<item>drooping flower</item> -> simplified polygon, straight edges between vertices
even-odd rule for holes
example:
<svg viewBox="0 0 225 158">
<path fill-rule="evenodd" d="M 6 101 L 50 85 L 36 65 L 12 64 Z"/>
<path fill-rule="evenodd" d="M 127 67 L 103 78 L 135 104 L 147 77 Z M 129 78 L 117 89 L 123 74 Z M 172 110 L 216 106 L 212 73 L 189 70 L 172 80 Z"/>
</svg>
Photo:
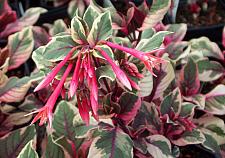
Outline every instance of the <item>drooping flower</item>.
<svg viewBox="0 0 225 158">
<path fill-rule="evenodd" d="M 156 76 L 153 72 L 153 68 L 156 68 L 158 71 L 160 67 L 159 68 L 160 63 L 164 63 L 166 61 L 162 59 L 154 56 L 151 54 L 155 54 L 153 53 L 160 51 L 158 50 L 162 50 L 162 48 L 157 49 L 150 52 L 144 53 L 146 52 L 142 52 L 131 48 L 129 48 L 122 46 L 119 45 L 111 42 L 105 41 L 103 41 L 103 44 L 105 44 L 112 48 L 120 50 L 130 54 L 131 55 L 137 58 L 143 62 L 145 66 L 152 74 L 152 75 Z"/>
<path fill-rule="evenodd" d="M 36 122 L 39 118 L 40 120 L 39 126 L 40 124 L 40 126 L 44 124 L 48 119 L 51 128 L 52 124 L 52 112 L 54 108 L 54 106 L 59 96 L 64 85 L 64 83 L 72 68 L 73 64 L 71 63 L 70 62 L 60 81 L 59 82 L 59 83 L 49 98 L 47 102 L 44 107 L 35 111 L 29 114 L 38 113 L 35 117 L 32 122 L 32 124 Z"/>
</svg>

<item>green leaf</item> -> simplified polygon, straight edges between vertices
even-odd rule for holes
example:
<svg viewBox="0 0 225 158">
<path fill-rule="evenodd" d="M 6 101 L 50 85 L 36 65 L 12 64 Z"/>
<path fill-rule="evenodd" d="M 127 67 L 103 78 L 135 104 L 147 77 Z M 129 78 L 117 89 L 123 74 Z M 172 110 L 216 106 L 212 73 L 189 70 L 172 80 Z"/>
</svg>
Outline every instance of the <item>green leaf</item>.
<svg viewBox="0 0 225 158">
<path fill-rule="evenodd" d="M 32 126 L 24 127 L 9 133 L 0 139 L 0 153 L 1 157 L 8 158 L 12 158 L 17 157 L 26 144 L 35 137 L 35 128 L 32 124 Z"/>
<path fill-rule="evenodd" d="M 171 141 L 176 145 L 181 146 L 183 146 L 193 144 L 200 144 L 204 142 L 205 140 L 204 134 L 198 129 L 194 129 L 191 131 L 185 131 L 179 139 Z"/>
<path fill-rule="evenodd" d="M 206 94 L 206 97 L 205 110 L 210 113 L 220 115 L 224 115 L 225 113 L 225 105 L 224 107 L 225 99 L 225 85 L 220 84 L 216 86 L 213 90 Z"/>
<path fill-rule="evenodd" d="M 8 79 L 8 80 L 5 84 L 0 86 L 0 101 L 5 102 L 19 102 L 23 100 L 25 96 L 31 85 L 31 81 L 29 77 L 24 77 L 20 79 L 16 77 L 12 77 Z"/>
<path fill-rule="evenodd" d="M 138 44 L 135 49 L 137 49 L 137 50 L 145 52 L 149 52 L 160 47 L 162 44 L 165 36 L 171 34 L 171 32 L 165 31 L 162 31 L 158 32 L 155 34 L 150 38 L 146 39 L 142 39 Z"/>
<path fill-rule="evenodd" d="M 197 54 L 201 53 L 206 57 L 213 57 L 217 59 L 224 60 L 224 57 L 222 52 L 216 43 L 212 42 L 206 37 L 201 37 L 197 39 L 193 39 L 190 41 L 191 51 L 192 54 Z"/>
<path fill-rule="evenodd" d="M 95 19 L 99 16 L 99 12 L 92 6 L 90 5 L 86 10 L 83 17 L 84 20 L 87 24 L 89 28 L 92 28 L 92 26 L 94 22 Z"/>
<path fill-rule="evenodd" d="M 171 144 L 169 140 L 165 137 L 162 135 L 153 135 L 148 137 L 147 138 L 147 148 L 148 152 L 152 155 L 153 158 L 172 158 Z"/>
<path fill-rule="evenodd" d="M 102 131 L 99 136 L 94 139 L 90 147 L 88 158 L 109 158 L 107 157 L 114 158 L 132 158 L 133 156 L 133 144 L 131 138 L 125 133 L 117 127 L 113 129 L 108 131 Z"/>
<path fill-rule="evenodd" d="M 214 61 L 210 61 L 207 59 L 202 59 L 204 60 L 200 60 L 197 62 L 199 73 L 199 80 L 204 82 L 208 82 L 216 80 L 220 78 L 224 74 L 225 70 L 222 65 L 218 62 Z"/>
<path fill-rule="evenodd" d="M 71 32 L 72 38 L 75 42 L 79 44 L 83 44 L 87 42 L 87 36 L 86 38 L 87 29 L 85 25 L 86 25 L 84 21 L 80 18 L 76 16 L 72 19 L 71 24 Z"/>
<path fill-rule="evenodd" d="M 53 36 L 59 33 L 63 32 L 67 32 L 68 29 L 66 24 L 65 23 L 62 19 L 59 19 L 55 21 L 53 25 L 53 28 L 50 29 L 50 34 Z"/>
<path fill-rule="evenodd" d="M 167 114 L 171 114 L 169 113 L 174 112 L 176 116 L 179 116 L 181 109 L 181 102 L 182 102 L 181 98 L 181 94 L 179 88 L 176 88 L 176 89 L 165 97 L 160 106 L 160 111 L 162 115 Z"/>
<path fill-rule="evenodd" d="M 47 45 L 43 46 L 40 47 L 33 52 L 32 57 L 38 68 L 39 69 L 43 69 L 47 67 L 52 66 L 52 63 L 50 62 L 56 62 L 64 59 L 68 53 L 72 48 L 76 46 L 76 44 L 73 40 L 70 35 L 64 35 L 60 36 L 56 36 L 52 38 L 52 39 Z M 76 50 L 74 54 L 77 52 Z"/>
<path fill-rule="evenodd" d="M 194 121 L 198 126 L 199 128 L 203 133 L 211 135 L 219 145 L 224 144 L 225 142 L 224 138 L 225 136 L 225 128 L 224 121 L 221 119 L 217 117 L 208 115 L 203 115 L 203 116 L 199 118 Z"/>
<path fill-rule="evenodd" d="M 107 66 L 102 66 L 97 68 L 95 71 L 97 79 L 99 80 L 103 78 L 107 78 L 111 80 L 112 81 L 114 81 L 116 77 L 116 76 L 112 69 L 110 65 L 105 65 Z"/>
<path fill-rule="evenodd" d="M 25 28 L 21 31 L 9 36 L 8 41 L 8 47 L 10 55 L 9 66 L 8 70 L 14 69 L 18 67 L 26 61 L 30 56 L 34 46 L 34 43 L 32 29 L 31 27 L 26 27 L 28 28 Z"/>
<path fill-rule="evenodd" d="M 107 12 L 100 14 L 94 21 L 91 29 L 89 34 L 87 38 L 88 43 L 92 46 L 95 46 L 99 41 L 103 40 L 107 40 L 112 34 L 112 26 L 111 21 L 110 12 L 107 11 Z"/>
<path fill-rule="evenodd" d="M 164 16 L 167 12 L 168 11 L 170 6 L 171 6 L 171 0 L 153 0 L 153 3 L 152 4 L 149 12 L 145 18 L 143 23 L 140 29 L 140 30 L 144 30 L 149 28 L 153 28 L 156 24 L 162 20 Z"/>
<path fill-rule="evenodd" d="M 220 151 L 220 148 L 218 144 L 214 138 L 210 135 L 208 134 L 204 134 L 204 135 L 206 139 L 202 144 L 203 146 L 211 151 L 215 154 L 215 157 L 220 158 L 222 158 Z"/>
<path fill-rule="evenodd" d="M 48 141 L 47 140 L 47 145 L 45 154 L 45 158 L 61 158 L 65 157 L 63 149 L 58 145 L 54 142 L 51 135 L 49 135 L 47 139 Z"/>
<path fill-rule="evenodd" d="M 147 70 L 144 74 L 144 76 L 140 81 L 139 85 L 140 89 L 140 93 L 142 97 L 149 96 L 151 93 L 153 89 L 153 78 L 152 74 L 148 71 Z"/>
<path fill-rule="evenodd" d="M 19 154 L 17 158 L 39 158 L 39 157 L 32 144 L 33 144 L 33 140 L 32 140 L 30 141 L 29 141 Z"/>
<path fill-rule="evenodd" d="M 161 69 L 160 73 L 159 74 L 156 79 L 158 84 L 157 83 L 156 90 L 154 96 L 153 100 L 154 99 L 156 99 L 162 97 L 164 92 L 170 84 L 175 78 L 175 74 L 174 69 L 171 63 L 169 62 L 167 63 L 163 63 Z"/>
<path fill-rule="evenodd" d="M 185 65 L 181 71 L 180 76 L 180 86 L 182 93 L 186 95 L 187 96 L 193 95 L 197 93 L 198 93 L 200 87 L 200 83 L 198 75 L 198 69 L 197 65 L 191 57 L 190 57 Z"/>
</svg>

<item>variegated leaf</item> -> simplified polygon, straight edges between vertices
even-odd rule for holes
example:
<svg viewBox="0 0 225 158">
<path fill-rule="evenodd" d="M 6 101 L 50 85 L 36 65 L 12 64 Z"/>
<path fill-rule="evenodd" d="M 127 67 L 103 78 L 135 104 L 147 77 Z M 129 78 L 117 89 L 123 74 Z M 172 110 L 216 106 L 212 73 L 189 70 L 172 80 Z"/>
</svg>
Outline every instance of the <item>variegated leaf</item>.
<svg viewBox="0 0 225 158">
<path fill-rule="evenodd" d="M 144 74 L 144 76 L 140 81 L 139 85 L 140 89 L 140 93 L 142 97 L 145 97 L 150 95 L 153 89 L 153 78 L 152 74 L 148 71 L 147 70 Z"/>
<path fill-rule="evenodd" d="M 175 113 L 175 116 L 179 116 L 181 109 L 181 105 L 182 101 L 181 98 L 181 94 L 179 88 L 176 88 L 175 90 L 165 97 L 160 106 L 160 111 L 162 115 L 167 114 L 169 115 L 172 111 L 173 112 Z"/>
<path fill-rule="evenodd" d="M 63 32 L 67 32 L 68 30 L 67 26 L 63 20 L 61 19 L 59 19 L 55 21 L 52 28 L 49 30 L 51 36 L 53 36 L 59 33 Z"/>
<path fill-rule="evenodd" d="M 225 85 L 220 84 L 216 86 L 213 90 L 206 94 L 206 97 L 205 110 L 210 113 L 220 115 L 224 115 L 225 113 Z"/>
<path fill-rule="evenodd" d="M 200 60 L 197 62 L 199 73 L 199 80 L 204 82 L 208 82 L 213 81 L 218 79 L 222 76 L 224 75 L 225 70 L 223 66 L 218 62 L 214 61 L 210 61 L 207 59 L 202 59 L 204 60 Z"/>
<path fill-rule="evenodd" d="M 199 128 L 203 133 L 211 135 L 219 145 L 225 144 L 225 138 L 224 140 L 225 134 L 225 125 L 223 120 L 217 117 L 209 115 L 203 115 L 203 116 L 197 119 L 194 120 L 195 124 L 197 124 Z"/>
<path fill-rule="evenodd" d="M 39 158 L 39 157 L 33 146 L 33 140 L 29 141 L 19 154 L 17 158 Z"/>
<path fill-rule="evenodd" d="M 92 46 L 95 46 L 99 41 L 103 40 L 107 40 L 112 34 L 112 24 L 111 19 L 110 12 L 107 11 L 107 12 L 100 14 L 94 21 L 91 29 L 89 34 L 87 38 L 88 43 Z"/>
<path fill-rule="evenodd" d="M 106 130 L 101 132 L 99 136 L 94 139 L 90 147 L 88 158 L 109 158 L 107 157 L 114 158 L 132 158 L 133 156 L 133 144 L 131 138 L 125 133 L 116 127 L 114 129 L 107 131 Z"/>
<path fill-rule="evenodd" d="M 26 27 L 28 28 L 24 28 L 22 31 L 9 36 L 8 41 L 8 47 L 10 55 L 9 66 L 8 70 L 14 69 L 18 67 L 26 61 L 30 56 L 34 46 L 34 41 L 33 37 L 32 28 L 30 27 Z"/>
<path fill-rule="evenodd" d="M 58 145 L 55 143 L 51 135 L 49 135 L 47 139 L 47 144 L 45 154 L 45 158 L 61 158 L 65 157 L 63 149 Z"/>
<path fill-rule="evenodd" d="M 71 32 L 72 38 L 76 43 L 81 44 L 87 43 L 87 39 L 86 34 L 88 33 L 87 30 L 88 29 L 86 25 L 87 25 L 85 21 L 79 17 L 76 16 L 72 19 L 71 24 Z"/>
<path fill-rule="evenodd" d="M 191 53 L 196 54 L 202 53 L 205 57 L 213 57 L 220 60 L 224 60 L 224 57 L 222 52 L 216 43 L 212 42 L 206 37 L 199 37 L 201 38 L 193 39 L 190 41 L 191 50 Z"/>
<path fill-rule="evenodd" d="M 161 31 L 159 32 L 158 32 L 155 34 L 150 38 L 146 39 L 142 39 L 138 44 L 136 47 L 136 49 L 144 52 L 149 52 L 160 47 L 162 44 L 165 36 L 171 34 L 171 32 L 165 31 Z"/>
<path fill-rule="evenodd" d="M 190 96 L 195 94 L 198 93 L 200 87 L 200 83 L 198 75 L 198 69 L 197 65 L 191 57 L 189 57 L 188 61 L 184 67 L 183 68 L 180 74 L 180 86 L 182 94 L 186 96 Z"/>
<path fill-rule="evenodd" d="M 194 129 L 191 131 L 186 131 L 182 134 L 181 138 L 172 141 L 175 145 L 182 146 L 193 144 L 200 144 L 204 142 L 205 140 L 204 134 L 198 129 Z"/>
<path fill-rule="evenodd" d="M 168 39 L 169 37 L 171 41 L 176 42 L 182 41 L 182 40 L 184 37 L 187 31 L 187 24 L 183 23 L 179 23 L 181 24 L 171 24 L 166 26 L 166 30 L 170 32 L 174 32 L 170 35 L 168 35 Z"/>
<path fill-rule="evenodd" d="M 172 157 L 171 145 L 170 141 L 165 137 L 162 135 L 153 135 L 146 138 L 148 139 L 145 141 L 149 142 L 147 144 L 147 148 L 148 152 L 152 155 L 153 158 L 172 158 L 173 156 Z"/>
<path fill-rule="evenodd" d="M 139 109 L 141 105 L 141 98 L 132 93 L 126 92 L 128 93 L 123 93 L 120 98 L 119 103 L 119 104 L 121 108 L 120 113 L 116 116 L 119 118 L 123 120 L 125 124 L 129 124 L 134 118 L 135 115 L 136 117 L 137 112 Z"/>
<path fill-rule="evenodd" d="M 24 97 L 26 94 L 31 85 L 31 83 L 29 77 L 26 77 L 19 79 L 16 77 L 11 77 L 5 84 L 0 86 L 0 102 L 19 102 L 24 99 Z"/>
<path fill-rule="evenodd" d="M 155 93 L 153 99 L 155 99 L 159 98 L 163 96 L 163 93 L 174 79 L 175 78 L 175 74 L 174 69 L 171 63 L 169 62 L 167 63 L 162 64 L 161 70 L 159 75 L 158 75 L 156 79 L 158 84 L 156 88 Z"/>
<path fill-rule="evenodd" d="M 164 16 L 167 12 L 168 11 L 171 4 L 171 0 L 153 0 L 153 4 L 152 4 L 149 12 L 145 18 L 143 23 L 140 29 L 140 30 L 144 30 L 148 28 L 153 28 L 156 24 L 162 20 Z"/>
<path fill-rule="evenodd" d="M 17 157 L 25 145 L 31 140 L 35 137 L 35 127 L 32 125 L 27 127 L 21 128 L 9 133 L 0 139 L 0 153 L 1 157 L 8 158 L 13 158 Z"/>
<path fill-rule="evenodd" d="M 87 24 L 90 29 L 91 29 L 95 19 L 99 16 L 100 13 L 91 5 L 86 9 L 86 10 L 84 14 L 83 20 L 84 18 L 84 20 Z"/>
</svg>

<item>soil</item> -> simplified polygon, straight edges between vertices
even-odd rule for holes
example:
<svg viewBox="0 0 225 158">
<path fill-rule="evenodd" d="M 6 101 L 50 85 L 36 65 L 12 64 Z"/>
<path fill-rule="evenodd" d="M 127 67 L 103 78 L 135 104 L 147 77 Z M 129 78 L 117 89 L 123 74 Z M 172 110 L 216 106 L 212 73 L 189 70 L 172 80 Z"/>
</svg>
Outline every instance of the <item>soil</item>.
<svg viewBox="0 0 225 158">
<path fill-rule="evenodd" d="M 216 1 L 214 2 L 212 0 L 208 1 L 208 7 L 206 11 L 203 11 L 200 2 L 199 5 L 201 8 L 201 10 L 199 14 L 193 14 L 190 10 L 188 6 L 189 5 L 185 5 L 179 6 L 177 14 L 177 17 L 176 22 L 179 23 L 187 23 L 189 27 L 209 26 L 211 25 L 220 24 L 225 24 L 225 9 L 220 3 Z"/>
</svg>

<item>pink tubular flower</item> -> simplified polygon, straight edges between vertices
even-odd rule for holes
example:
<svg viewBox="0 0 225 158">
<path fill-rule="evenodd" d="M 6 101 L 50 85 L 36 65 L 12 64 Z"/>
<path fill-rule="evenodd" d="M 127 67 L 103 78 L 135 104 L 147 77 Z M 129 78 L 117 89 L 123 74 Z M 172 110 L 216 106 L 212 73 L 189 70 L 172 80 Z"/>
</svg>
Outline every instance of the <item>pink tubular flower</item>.
<svg viewBox="0 0 225 158">
<path fill-rule="evenodd" d="M 157 49 L 150 52 L 146 53 L 130 48 L 129 48 L 122 46 L 119 45 L 111 42 L 105 41 L 103 41 L 103 44 L 105 44 L 112 48 L 113 48 L 126 52 L 142 61 L 143 61 L 143 62 L 148 70 L 155 76 L 156 76 L 153 72 L 153 68 L 159 69 L 159 64 L 164 62 L 166 61 L 162 59 L 154 56 L 152 55 L 150 55 L 160 50 L 162 50 L 162 48 Z"/>
<path fill-rule="evenodd" d="M 43 88 L 50 84 L 57 74 L 66 63 L 69 60 L 73 53 L 77 48 L 78 47 L 75 47 L 72 49 L 71 50 L 64 59 L 44 78 L 34 90 L 34 92 L 35 92 L 42 89 Z"/>
<path fill-rule="evenodd" d="M 130 90 L 132 90 L 131 85 L 129 81 L 129 80 L 126 75 L 113 61 L 109 56 L 107 56 L 109 55 L 100 48 L 98 47 L 96 48 L 108 62 L 111 66 L 118 79 L 120 80 L 122 84 L 128 88 Z"/>
<path fill-rule="evenodd" d="M 72 68 L 73 64 L 71 63 L 70 62 L 60 81 L 53 93 L 52 93 L 44 107 L 29 114 L 37 113 L 38 111 L 38 113 L 33 120 L 31 124 L 35 123 L 39 118 L 40 120 L 39 126 L 40 124 L 40 126 L 44 124 L 48 119 L 51 128 L 52 124 L 52 113 L 53 109 L 58 97 L 59 96 L 64 85 L 64 83 Z"/>
</svg>

